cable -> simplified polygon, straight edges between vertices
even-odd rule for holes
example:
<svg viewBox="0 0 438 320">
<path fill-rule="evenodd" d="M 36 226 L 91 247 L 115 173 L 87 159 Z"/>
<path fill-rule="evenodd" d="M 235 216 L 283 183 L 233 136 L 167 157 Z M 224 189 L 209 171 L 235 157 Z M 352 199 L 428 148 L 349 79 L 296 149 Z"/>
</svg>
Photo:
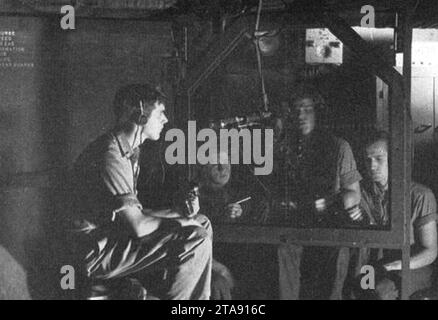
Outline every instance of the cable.
<svg viewBox="0 0 438 320">
<path fill-rule="evenodd" d="M 256 52 L 258 67 L 258 71 L 260 76 L 262 92 L 263 97 L 264 111 L 268 112 L 269 108 L 268 107 L 269 103 L 268 98 L 266 91 L 263 73 L 262 63 L 262 59 L 259 44 L 259 39 L 260 37 L 259 32 L 259 28 L 261 13 L 262 8 L 263 4 L 263 0 L 259 0 L 259 4 L 257 14 L 255 29 L 255 40 Z"/>
<path fill-rule="evenodd" d="M 162 147 L 163 143 L 161 140 L 159 143 L 159 155 L 161 170 L 161 185 L 163 186 L 165 182 L 166 175 L 164 161 L 163 163 Z"/>
<path fill-rule="evenodd" d="M 136 143 L 138 135 L 139 129 L 139 125 L 136 125 L 136 130 L 134 138 L 133 143 L 131 146 L 131 150 L 132 148 L 133 150 Z M 140 139 L 141 141 L 141 136 Z"/>
<path fill-rule="evenodd" d="M 257 16 L 255 28 L 256 31 L 259 31 L 259 26 L 261 14 L 261 12 L 263 5 L 263 0 L 259 0 L 259 3 L 257 12 Z"/>
</svg>

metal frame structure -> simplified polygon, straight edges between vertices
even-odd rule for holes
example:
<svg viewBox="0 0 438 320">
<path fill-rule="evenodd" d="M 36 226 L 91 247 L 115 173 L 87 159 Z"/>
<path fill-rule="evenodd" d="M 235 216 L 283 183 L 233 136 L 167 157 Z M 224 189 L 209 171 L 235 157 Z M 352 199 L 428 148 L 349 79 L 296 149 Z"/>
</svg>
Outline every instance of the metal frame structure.
<svg viewBox="0 0 438 320">
<path fill-rule="evenodd" d="M 281 242 L 288 241 L 305 245 L 329 246 L 365 247 L 396 249 L 402 250 L 402 299 L 407 299 L 406 287 L 408 283 L 410 250 L 410 197 L 409 186 L 411 182 L 411 152 L 412 148 L 410 102 L 411 50 L 412 29 L 410 22 L 413 5 L 411 0 L 404 1 L 402 36 L 404 44 L 404 56 L 403 77 L 393 67 L 381 60 L 358 34 L 344 21 L 335 14 L 328 11 L 316 13 L 319 21 L 329 28 L 332 33 L 346 45 L 369 67 L 369 71 L 382 79 L 389 86 L 390 106 L 390 125 L 392 142 L 390 148 L 390 188 L 391 230 L 387 231 L 380 230 L 336 229 L 301 229 L 286 227 L 264 226 L 250 226 L 228 225 L 215 226 L 215 239 L 225 242 L 252 242 L 277 244 Z M 191 102 L 193 95 L 203 82 L 233 51 L 252 31 L 243 17 L 227 29 L 227 31 L 210 49 L 203 59 L 192 69 L 188 72 L 185 84 L 188 118 L 192 115 Z M 95 13 L 87 12 L 79 13 L 78 17 L 93 18 L 117 18 L 138 19 L 142 20 L 149 17 L 144 12 L 124 14 L 119 12 L 106 15 L 100 11 Z M 19 15 L 27 16 L 31 14 L 41 16 L 45 14 L 22 9 L 17 12 L 16 8 L 10 9 L 1 9 L 0 15 Z"/>
<path fill-rule="evenodd" d="M 411 1 L 406 1 L 402 14 L 404 18 L 401 30 L 404 46 L 404 65 L 403 76 L 379 57 L 355 31 L 343 20 L 333 13 L 328 11 L 322 12 L 317 15 L 318 20 L 328 27 L 332 33 L 353 51 L 368 67 L 370 72 L 382 79 L 389 87 L 390 126 L 391 130 L 390 163 L 390 194 L 391 230 L 325 229 L 302 229 L 287 227 L 265 226 L 222 225 L 215 226 L 215 238 L 222 242 L 253 242 L 274 244 L 286 241 L 304 245 L 360 247 L 398 249 L 402 250 L 402 288 L 401 299 L 408 299 L 407 292 L 409 277 L 410 239 L 410 194 L 409 187 L 411 183 L 411 152 L 412 146 L 410 104 L 411 46 L 412 36 L 412 30 L 410 22 L 413 7 Z M 189 71 L 186 83 L 188 118 L 192 117 L 192 97 L 202 83 L 230 54 L 245 37 L 250 32 L 248 23 L 243 19 L 231 26 L 227 32 L 209 51 L 202 62 Z"/>
</svg>

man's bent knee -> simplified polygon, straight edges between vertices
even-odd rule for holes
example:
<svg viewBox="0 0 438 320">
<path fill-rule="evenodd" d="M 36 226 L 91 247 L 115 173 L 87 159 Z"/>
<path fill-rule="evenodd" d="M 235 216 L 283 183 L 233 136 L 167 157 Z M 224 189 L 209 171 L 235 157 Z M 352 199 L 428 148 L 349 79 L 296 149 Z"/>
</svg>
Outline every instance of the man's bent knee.
<svg viewBox="0 0 438 320">
<path fill-rule="evenodd" d="M 213 235 L 213 231 L 212 227 L 211 222 L 208 217 L 202 214 L 198 214 L 195 218 L 195 220 L 199 222 L 203 228 L 207 231 L 207 234 L 210 239 L 212 239 Z"/>
</svg>

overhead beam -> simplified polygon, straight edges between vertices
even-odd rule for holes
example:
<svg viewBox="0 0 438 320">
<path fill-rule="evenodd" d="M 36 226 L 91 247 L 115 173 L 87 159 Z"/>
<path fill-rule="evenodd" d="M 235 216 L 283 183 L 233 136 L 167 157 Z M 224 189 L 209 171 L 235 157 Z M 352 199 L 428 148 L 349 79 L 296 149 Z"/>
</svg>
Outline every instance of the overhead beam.
<svg viewBox="0 0 438 320">
<path fill-rule="evenodd" d="M 403 78 L 398 71 L 379 56 L 376 52 L 366 41 L 361 38 L 359 34 L 352 29 L 344 20 L 334 13 L 329 11 L 325 11 L 318 16 L 325 26 L 329 28 L 332 33 L 347 46 L 357 57 L 360 60 L 368 67 L 370 72 L 376 75 L 389 85 L 395 81 L 401 86 L 403 86 Z"/>
</svg>

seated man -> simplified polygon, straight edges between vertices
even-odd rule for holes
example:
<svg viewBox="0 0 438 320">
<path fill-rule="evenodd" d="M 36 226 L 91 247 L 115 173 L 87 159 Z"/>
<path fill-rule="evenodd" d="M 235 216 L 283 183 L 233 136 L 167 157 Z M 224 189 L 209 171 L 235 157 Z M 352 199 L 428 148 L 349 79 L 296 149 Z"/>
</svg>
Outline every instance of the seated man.
<svg viewBox="0 0 438 320">
<path fill-rule="evenodd" d="M 437 234 L 436 223 L 437 215 L 436 201 L 434 195 L 430 189 L 413 181 L 410 187 L 411 203 L 411 232 L 410 285 L 408 289 L 409 295 L 421 289 L 428 288 L 431 284 L 432 269 L 431 265 L 437 257 Z M 362 190 L 361 208 L 365 224 L 376 226 L 388 226 L 390 222 L 388 211 L 388 147 L 389 141 L 388 134 L 384 132 L 376 132 L 370 136 L 365 146 L 365 152 L 367 175 L 361 186 Z M 401 260 L 401 255 L 399 251 L 393 250 L 369 249 L 356 250 L 356 275 L 358 276 L 361 267 L 367 264 L 376 266 L 376 285 L 375 290 L 361 290 L 358 285 L 357 298 L 394 299 L 398 297 L 400 280 Z M 356 280 L 356 286 L 360 280 L 360 276 Z"/>
<path fill-rule="evenodd" d="M 198 198 L 192 197 L 187 199 L 190 206 L 183 202 L 180 206 L 171 209 L 157 210 L 143 207 L 137 197 L 137 180 L 140 168 L 138 164 L 139 148 L 147 139 L 158 140 L 167 119 L 165 115 L 164 97 L 160 92 L 149 85 L 130 85 L 120 89 L 115 97 L 114 108 L 117 124 L 113 129 L 90 144 L 75 162 L 72 172 L 71 205 L 71 221 L 74 225 L 74 241 L 71 245 L 78 245 L 76 254 L 81 272 L 92 282 L 120 279 L 127 277 L 134 278 L 145 284 L 147 290 L 162 299 L 210 299 L 211 262 L 212 258 L 211 227 L 207 218 L 197 214 L 199 207 Z"/>
<path fill-rule="evenodd" d="M 246 178 L 244 182 L 237 176 L 237 172 L 233 170 L 233 179 L 231 180 L 232 169 L 227 152 L 218 152 L 218 164 L 207 164 L 199 168 L 199 177 L 201 193 L 203 195 L 200 199 L 201 205 L 201 210 L 207 214 L 210 220 L 214 223 L 242 223 L 246 224 L 263 223 L 266 218 L 268 209 L 268 201 L 261 191 L 253 184 L 249 184 Z"/>
<path fill-rule="evenodd" d="M 220 152 L 218 156 L 218 163 L 200 166 L 198 171 L 200 191 L 200 211 L 211 219 L 213 225 L 228 223 L 252 223 L 261 219 L 266 213 L 258 213 L 259 210 L 268 211 L 267 203 L 260 193 L 255 191 L 249 186 L 244 187 L 237 181 L 230 181 L 232 171 L 227 152 Z M 212 279 L 212 299 L 252 299 L 263 298 L 261 294 L 267 294 L 268 290 L 265 286 L 266 268 L 270 267 L 268 262 L 260 263 L 260 258 L 265 254 L 269 254 L 273 250 L 265 250 L 259 245 L 228 243 L 218 243 L 214 242 L 214 255 Z M 226 266 L 231 269 L 233 276 Z M 219 263 L 216 259 L 226 264 Z"/>
</svg>

